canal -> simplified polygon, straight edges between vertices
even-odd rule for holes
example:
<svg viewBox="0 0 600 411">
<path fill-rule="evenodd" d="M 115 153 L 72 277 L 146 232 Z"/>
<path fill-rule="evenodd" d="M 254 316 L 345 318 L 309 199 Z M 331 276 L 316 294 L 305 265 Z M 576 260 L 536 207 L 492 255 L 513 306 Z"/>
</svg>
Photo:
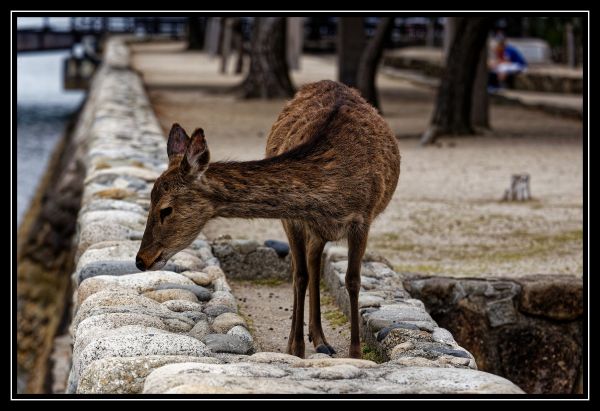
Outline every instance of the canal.
<svg viewBox="0 0 600 411">
<path fill-rule="evenodd" d="M 53 150 L 63 133 L 67 122 L 84 99 L 85 92 L 78 90 L 63 90 L 62 70 L 63 60 L 69 56 L 69 51 L 50 51 L 35 53 L 25 53 L 17 55 L 17 224 L 20 225 L 24 215 L 36 190 L 38 184 L 46 169 L 48 161 Z"/>
</svg>

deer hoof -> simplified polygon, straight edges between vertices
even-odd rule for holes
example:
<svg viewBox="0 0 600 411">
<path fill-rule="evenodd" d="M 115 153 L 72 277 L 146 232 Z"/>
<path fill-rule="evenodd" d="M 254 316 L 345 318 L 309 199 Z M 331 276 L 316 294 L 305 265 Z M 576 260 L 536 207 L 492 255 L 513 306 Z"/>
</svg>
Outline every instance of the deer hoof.
<svg viewBox="0 0 600 411">
<path fill-rule="evenodd" d="M 318 353 L 322 353 L 328 355 L 332 355 L 336 353 L 336 352 L 330 345 L 326 344 L 321 344 L 316 347 L 317 354 Z"/>
</svg>

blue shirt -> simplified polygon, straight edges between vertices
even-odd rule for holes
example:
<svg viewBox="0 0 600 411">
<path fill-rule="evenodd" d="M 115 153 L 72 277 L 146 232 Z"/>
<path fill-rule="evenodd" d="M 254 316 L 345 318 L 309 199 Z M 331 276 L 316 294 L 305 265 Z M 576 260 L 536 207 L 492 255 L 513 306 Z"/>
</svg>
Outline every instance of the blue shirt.
<svg viewBox="0 0 600 411">
<path fill-rule="evenodd" d="M 518 49 L 513 46 L 509 45 L 505 45 L 504 52 L 504 54 L 505 58 L 511 62 L 520 64 L 524 66 L 528 66 L 523 56 L 518 50 Z"/>
</svg>

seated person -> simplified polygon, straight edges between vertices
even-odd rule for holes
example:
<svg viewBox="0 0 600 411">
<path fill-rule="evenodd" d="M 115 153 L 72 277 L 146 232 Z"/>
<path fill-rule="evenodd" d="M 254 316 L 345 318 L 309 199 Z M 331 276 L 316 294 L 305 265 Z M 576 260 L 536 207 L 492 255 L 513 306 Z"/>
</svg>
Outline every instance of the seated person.
<svg viewBox="0 0 600 411">
<path fill-rule="evenodd" d="M 501 37 L 496 47 L 496 60 L 490 65 L 490 69 L 488 85 L 493 89 L 503 87 L 513 88 L 515 76 L 526 69 L 527 64 L 523 56 L 516 47 L 507 44 L 505 40 Z"/>
</svg>

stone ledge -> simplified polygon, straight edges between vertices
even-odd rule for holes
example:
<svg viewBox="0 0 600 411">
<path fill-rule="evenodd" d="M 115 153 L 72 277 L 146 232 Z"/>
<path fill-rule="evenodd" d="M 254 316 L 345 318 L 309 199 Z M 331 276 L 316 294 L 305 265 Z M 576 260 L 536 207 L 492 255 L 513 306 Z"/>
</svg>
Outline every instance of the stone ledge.
<svg viewBox="0 0 600 411">
<path fill-rule="evenodd" d="M 456 343 L 450 332 L 442 328 L 431 318 L 422 302 L 411 297 L 402 284 L 403 278 L 383 262 L 373 261 L 363 261 L 361 272 L 361 290 L 359 296 L 359 308 L 362 321 L 360 325 L 363 340 L 375 348 L 386 361 L 399 360 L 398 365 L 412 365 L 423 364 L 424 359 L 429 366 L 448 367 L 477 368 L 474 356 Z M 345 277 L 347 266 L 347 249 L 342 247 L 327 246 L 324 253 L 324 280 L 344 313 L 348 318 L 350 313 L 349 299 L 345 286 Z"/>
<path fill-rule="evenodd" d="M 409 367 L 398 368 L 392 363 L 379 365 L 362 360 L 342 359 L 335 361 L 300 360 L 291 363 L 274 361 L 270 363 L 242 362 L 227 365 L 219 364 L 184 363 L 167 365 L 156 369 L 149 374 L 145 382 L 143 392 L 155 394 L 311 394 L 476 394 L 521 394 L 521 390 L 513 384 L 502 378 L 494 375 L 468 369 L 445 368 Z M 264 358 L 270 354 L 281 357 L 280 353 L 261 353 Z"/>
<path fill-rule="evenodd" d="M 211 242 L 213 253 L 219 260 L 223 270 L 229 278 L 242 279 L 250 279 L 254 280 L 259 279 L 290 279 L 290 253 L 285 257 L 279 257 L 277 253 L 273 248 L 264 246 L 253 240 L 246 240 L 225 238 Z"/>
<path fill-rule="evenodd" d="M 148 208 L 153 179 L 166 167 L 165 139 L 150 106 L 139 76 L 127 68 L 129 56 L 122 38 L 111 38 L 107 45 L 107 62 L 96 72 L 81 122 L 85 125 L 82 146 L 87 175 L 78 222 L 76 269 L 72 276 L 74 287 L 74 316 L 70 329 L 73 341 L 73 362 L 67 388 L 67 393 L 230 393 L 241 392 L 264 393 L 521 393 L 520 389 L 502 378 L 468 369 L 475 365 L 468 353 L 456 346 L 448 332 L 438 328 L 424 310 L 421 302 L 410 298 L 397 280 L 397 275 L 382 263 L 368 262 L 363 284 L 363 332 L 392 360 L 382 366 L 365 360 L 319 358 L 304 360 L 278 353 L 260 353 L 248 356 L 254 351 L 252 338 L 243 319 L 237 315 L 237 306 L 218 259 L 202 236 L 161 271 L 141 274 L 132 265 Z M 258 253 L 269 253 L 281 263 L 267 269 L 254 267 L 256 258 L 242 262 L 247 272 L 260 278 L 283 272 L 289 275 L 288 262 L 272 249 L 251 243 L 233 241 L 229 246 L 246 256 Z M 344 262 L 327 254 L 331 261 L 326 272 L 333 290 L 337 284 L 338 300 L 344 302 L 338 286 Z"/>
<path fill-rule="evenodd" d="M 582 333 L 583 305 L 583 279 L 565 275 L 530 275 L 516 278 L 464 278 L 416 276 L 407 277 L 403 282 L 412 295 L 424 301 L 430 313 L 474 353 L 482 369 L 508 378 L 529 393 L 538 394 L 569 394 L 582 392 L 583 338 Z"/>
<path fill-rule="evenodd" d="M 73 319 L 70 328 L 73 345 L 72 365 L 66 392 L 139 392 L 143 381 L 139 368 L 147 369 L 173 362 L 190 361 L 221 362 L 211 357 L 228 353 L 245 354 L 254 352 L 252 338 L 243 319 L 237 315 L 237 306 L 223 272 L 209 245 L 201 236 L 189 247 L 172 258 L 162 271 L 140 273 L 135 266 L 135 257 L 145 225 L 150 193 L 154 180 L 165 168 L 167 162 L 164 137 L 150 106 L 139 76 L 129 69 L 129 50 L 120 38 L 112 38 L 107 43 L 105 61 L 94 78 L 81 122 L 87 128 L 82 137 L 83 160 L 87 168 L 81 209 L 78 216 L 76 243 L 76 268 L 72 276 L 74 290 Z M 122 376 L 121 384 L 113 378 L 97 381 L 98 366 L 115 365 L 107 370 Z M 132 382 L 130 388 L 124 385 L 127 380 Z"/>
</svg>

